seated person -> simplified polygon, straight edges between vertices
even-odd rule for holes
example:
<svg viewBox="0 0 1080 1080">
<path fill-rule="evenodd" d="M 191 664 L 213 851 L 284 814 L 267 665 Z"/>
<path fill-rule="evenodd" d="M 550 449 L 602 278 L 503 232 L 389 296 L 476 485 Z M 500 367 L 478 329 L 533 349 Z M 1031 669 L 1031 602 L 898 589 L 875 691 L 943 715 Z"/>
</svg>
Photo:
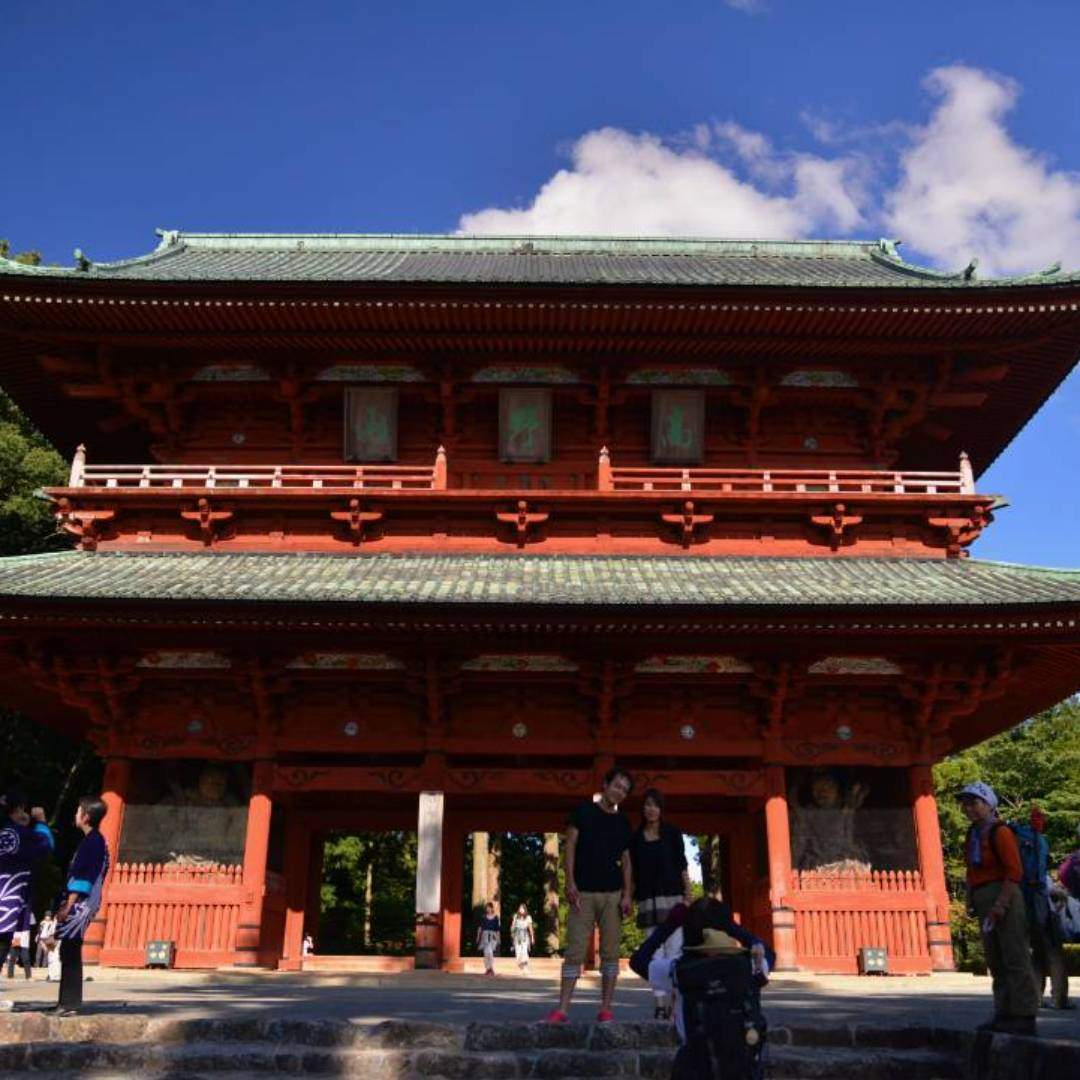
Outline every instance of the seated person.
<svg viewBox="0 0 1080 1080">
<path fill-rule="evenodd" d="M 725 903 L 712 897 L 702 897 L 689 906 L 676 905 L 662 925 L 656 928 L 630 959 L 630 968 L 649 982 L 655 994 L 668 994 L 680 1042 L 685 1042 L 685 1028 L 673 976 L 675 967 L 683 949 L 707 950 L 706 938 L 715 939 L 714 931 L 719 931 L 749 950 L 758 985 L 763 986 L 775 961 L 775 954 L 764 942 L 735 922 L 730 907 Z M 682 948 L 668 949 L 664 953 L 678 952 L 678 956 L 672 958 L 659 952 L 661 945 L 674 935 L 682 936 Z"/>
</svg>

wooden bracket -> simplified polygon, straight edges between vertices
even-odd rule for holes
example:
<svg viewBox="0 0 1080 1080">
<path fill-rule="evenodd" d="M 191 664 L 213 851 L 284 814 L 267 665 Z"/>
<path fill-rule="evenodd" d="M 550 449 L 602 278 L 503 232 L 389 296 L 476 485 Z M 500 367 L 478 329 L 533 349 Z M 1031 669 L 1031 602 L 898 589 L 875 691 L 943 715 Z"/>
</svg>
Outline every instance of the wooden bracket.
<svg viewBox="0 0 1080 1080">
<path fill-rule="evenodd" d="M 813 525 L 827 530 L 831 549 L 838 550 L 847 538 L 853 537 L 854 532 L 864 519 L 861 515 L 847 514 L 845 505 L 841 503 L 835 503 L 831 513 L 822 515 L 811 515 L 810 520 Z"/>
<path fill-rule="evenodd" d="M 963 550 L 975 540 L 992 520 L 992 516 L 985 506 L 977 506 L 968 517 L 950 517 L 942 513 L 929 512 L 926 519 L 928 526 L 944 533 L 946 556 L 951 559 L 968 557 L 968 552 Z"/>
<path fill-rule="evenodd" d="M 666 524 L 676 526 L 680 531 L 682 547 L 688 548 L 694 540 L 697 528 L 710 526 L 714 520 L 714 514 L 696 514 L 694 501 L 687 500 L 683 505 L 681 513 L 661 514 L 661 521 Z"/>
<path fill-rule="evenodd" d="M 183 520 L 195 522 L 198 527 L 203 544 L 208 547 L 212 545 L 215 539 L 220 539 L 219 529 L 232 520 L 234 515 L 232 510 L 213 510 L 208 499 L 203 497 L 198 500 L 196 510 L 181 510 L 180 515 Z"/>
<path fill-rule="evenodd" d="M 116 511 L 111 509 L 92 510 L 88 509 L 75 510 L 68 499 L 64 498 L 58 502 L 56 513 L 61 529 L 78 538 L 78 545 L 81 550 L 94 551 L 105 530 L 103 527 L 114 521 L 116 517 Z"/>
<path fill-rule="evenodd" d="M 514 527 L 517 546 L 522 549 L 529 538 L 529 534 L 534 528 L 547 522 L 550 515 L 546 512 L 529 511 L 527 502 L 519 499 L 516 511 L 511 513 L 495 513 L 496 520 L 503 524 L 508 524 Z"/>
<path fill-rule="evenodd" d="M 382 511 L 361 509 L 360 499 L 353 498 L 349 500 L 348 509 L 344 511 L 331 511 L 330 516 L 334 521 L 343 522 L 347 525 L 352 544 L 357 547 L 363 540 L 365 530 L 368 525 L 382 520 L 384 515 Z"/>
</svg>

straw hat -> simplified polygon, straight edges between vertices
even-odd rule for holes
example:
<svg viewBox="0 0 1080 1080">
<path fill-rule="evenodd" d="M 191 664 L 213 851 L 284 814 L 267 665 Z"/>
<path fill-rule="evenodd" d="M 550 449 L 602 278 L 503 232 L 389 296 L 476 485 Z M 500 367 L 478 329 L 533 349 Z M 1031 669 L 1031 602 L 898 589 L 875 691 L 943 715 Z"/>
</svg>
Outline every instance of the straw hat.
<svg viewBox="0 0 1080 1080">
<path fill-rule="evenodd" d="M 747 951 L 739 941 L 720 929 L 706 927 L 703 931 L 703 942 L 699 945 L 684 945 L 684 952 L 695 951 L 704 951 L 733 954 Z"/>
</svg>

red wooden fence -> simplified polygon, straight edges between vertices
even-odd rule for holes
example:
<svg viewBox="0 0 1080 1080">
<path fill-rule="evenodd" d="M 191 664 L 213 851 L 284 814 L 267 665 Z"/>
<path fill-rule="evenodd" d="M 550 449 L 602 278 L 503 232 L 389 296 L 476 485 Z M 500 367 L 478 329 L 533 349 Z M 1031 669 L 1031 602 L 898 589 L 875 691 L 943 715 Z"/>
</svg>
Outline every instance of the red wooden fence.
<svg viewBox="0 0 1080 1080">
<path fill-rule="evenodd" d="M 185 968 L 205 968 L 230 964 L 235 960 L 236 936 L 243 895 L 240 865 L 183 866 L 151 864 L 117 864 L 105 889 L 105 935 L 100 961 L 104 965 L 143 967 L 147 941 L 170 940 L 176 944 L 175 966 Z"/>
<path fill-rule="evenodd" d="M 932 966 L 927 937 L 927 896 L 920 874 L 914 871 L 878 871 L 840 874 L 818 871 L 795 872 L 786 902 L 794 912 L 798 966 L 816 972 L 856 973 L 858 949 L 869 945 L 887 948 L 890 972 L 907 974 L 929 972 Z"/>
</svg>

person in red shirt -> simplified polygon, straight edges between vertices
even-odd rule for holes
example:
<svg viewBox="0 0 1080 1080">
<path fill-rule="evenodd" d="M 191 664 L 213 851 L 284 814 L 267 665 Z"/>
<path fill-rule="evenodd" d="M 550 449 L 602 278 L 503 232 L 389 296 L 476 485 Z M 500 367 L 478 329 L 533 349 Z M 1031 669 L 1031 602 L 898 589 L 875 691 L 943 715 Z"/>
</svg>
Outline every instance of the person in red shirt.
<svg viewBox="0 0 1080 1080">
<path fill-rule="evenodd" d="M 998 798 L 988 783 L 976 782 L 965 786 L 958 796 L 963 812 L 970 822 L 965 844 L 969 906 L 979 920 L 984 950 L 992 977 L 994 1004 L 994 1018 L 979 1026 L 978 1030 L 1034 1035 L 1040 996 L 1032 967 L 1025 904 L 1021 889 L 1023 868 L 1015 835 L 996 814 Z"/>
</svg>

